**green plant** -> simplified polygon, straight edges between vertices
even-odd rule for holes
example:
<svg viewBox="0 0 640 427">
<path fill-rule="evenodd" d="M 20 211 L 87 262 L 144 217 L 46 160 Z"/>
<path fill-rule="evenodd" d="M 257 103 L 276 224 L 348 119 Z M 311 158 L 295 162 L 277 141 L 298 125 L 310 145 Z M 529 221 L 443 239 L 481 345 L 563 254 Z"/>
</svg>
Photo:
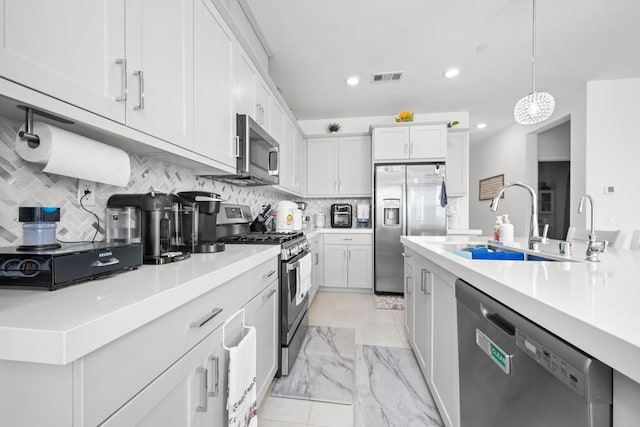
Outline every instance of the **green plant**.
<svg viewBox="0 0 640 427">
<path fill-rule="evenodd" d="M 337 132 L 338 132 L 340 128 L 340 124 L 338 123 L 329 123 L 328 128 L 327 128 L 330 133 Z"/>
<path fill-rule="evenodd" d="M 459 124 L 459 121 L 453 120 L 455 121 L 452 121 L 447 124 L 447 128 L 451 128 Z"/>
</svg>

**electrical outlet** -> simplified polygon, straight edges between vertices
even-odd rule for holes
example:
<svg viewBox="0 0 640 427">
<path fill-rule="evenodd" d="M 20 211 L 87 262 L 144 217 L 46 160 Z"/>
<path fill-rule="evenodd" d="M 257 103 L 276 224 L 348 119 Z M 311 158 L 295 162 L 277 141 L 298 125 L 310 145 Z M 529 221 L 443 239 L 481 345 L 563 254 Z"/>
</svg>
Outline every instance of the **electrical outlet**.
<svg viewBox="0 0 640 427">
<path fill-rule="evenodd" d="M 96 183 L 94 182 L 78 179 L 77 201 L 80 205 L 80 201 L 83 196 L 82 203 L 85 206 L 94 206 L 95 204 Z"/>
</svg>

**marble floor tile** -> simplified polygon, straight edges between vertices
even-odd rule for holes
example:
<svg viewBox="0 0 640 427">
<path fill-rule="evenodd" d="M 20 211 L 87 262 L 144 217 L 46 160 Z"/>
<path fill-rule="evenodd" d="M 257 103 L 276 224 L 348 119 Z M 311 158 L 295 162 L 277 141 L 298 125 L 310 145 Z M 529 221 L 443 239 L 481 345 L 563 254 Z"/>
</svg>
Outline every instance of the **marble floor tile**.
<svg viewBox="0 0 640 427">
<path fill-rule="evenodd" d="M 355 333 L 353 329 L 310 326 L 295 363 L 289 375 L 278 379 L 273 387 L 272 396 L 317 400 L 328 402 L 351 404 L 353 400 L 354 364 L 355 348 Z"/>
<path fill-rule="evenodd" d="M 397 324 L 393 312 L 397 310 L 375 309 L 371 311 L 366 311 L 364 314 L 364 319 L 367 323 L 378 324 L 390 324 L 388 325 Z"/>
<path fill-rule="evenodd" d="M 258 411 L 258 417 L 262 426 L 262 420 L 268 420 L 295 423 L 306 425 L 311 409 L 311 402 L 307 400 L 288 399 L 271 396 L 266 396 Z"/>
<path fill-rule="evenodd" d="M 340 405 L 321 402 L 313 402 L 308 423 L 309 425 L 327 427 L 353 427 L 353 405 Z"/>
<path fill-rule="evenodd" d="M 262 419 L 258 416 L 258 423 L 259 427 L 307 427 L 307 424 L 292 423 L 274 420 L 270 420 Z"/>
<path fill-rule="evenodd" d="M 412 426 L 439 427 L 443 425 L 442 421 L 412 352 L 408 349 L 389 348 L 365 345 L 357 346 L 356 357 L 356 399 L 354 409 L 354 427 L 405 427 Z"/>
</svg>

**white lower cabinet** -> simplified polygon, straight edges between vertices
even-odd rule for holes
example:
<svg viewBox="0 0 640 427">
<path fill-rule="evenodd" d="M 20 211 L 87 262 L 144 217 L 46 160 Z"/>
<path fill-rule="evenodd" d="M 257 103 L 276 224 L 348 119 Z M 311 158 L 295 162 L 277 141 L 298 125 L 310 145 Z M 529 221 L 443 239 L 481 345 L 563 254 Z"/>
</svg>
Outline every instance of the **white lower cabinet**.
<svg viewBox="0 0 640 427">
<path fill-rule="evenodd" d="M 279 299 L 278 290 L 278 283 L 277 279 L 252 300 L 245 306 L 247 324 L 256 328 L 257 341 L 256 345 L 257 359 L 256 373 L 258 402 L 260 402 L 266 393 L 269 385 L 276 374 L 278 363 L 278 320 L 278 303 Z"/>
<path fill-rule="evenodd" d="M 324 277 L 323 286 L 330 287 L 340 287 L 372 289 L 372 236 L 369 234 L 356 234 L 340 233 L 338 234 L 327 234 L 323 236 L 324 242 Z"/>
<path fill-rule="evenodd" d="M 459 383 L 457 329 L 457 316 L 455 292 L 455 277 L 432 262 L 405 247 L 405 325 L 411 345 L 438 409 L 446 426 L 459 426 Z"/>
<path fill-rule="evenodd" d="M 124 406 L 111 416 L 102 426 L 107 427 L 171 427 L 178 426 L 193 427 L 202 425 L 202 421 L 199 411 L 204 411 L 207 405 L 206 386 L 206 371 L 201 368 L 202 362 L 202 345 L 198 345 L 184 356 Z"/>
</svg>

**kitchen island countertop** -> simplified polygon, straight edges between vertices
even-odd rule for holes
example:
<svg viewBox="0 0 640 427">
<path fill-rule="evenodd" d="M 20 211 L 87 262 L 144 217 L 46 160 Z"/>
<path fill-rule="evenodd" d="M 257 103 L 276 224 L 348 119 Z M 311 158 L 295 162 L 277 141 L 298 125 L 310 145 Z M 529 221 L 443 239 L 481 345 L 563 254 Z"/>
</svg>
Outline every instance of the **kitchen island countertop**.
<svg viewBox="0 0 640 427">
<path fill-rule="evenodd" d="M 570 260 L 557 262 L 549 261 L 496 261 L 467 259 L 450 252 L 466 244 L 479 244 L 487 242 L 487 238 L 472 237 L 466 240 L 415 236 L 403 236 L 401 240 L 403 244 L 524 316 L 634 380 L 640 383 L 640 285 L 638 277 L 640 272 L 640 251 L 612 249 L 600 256 L 601 262 L 584 262 L 585 245 L 574 244 L 574 255 Z M 543 246 L 541 256 L 547 251 L 557 254 L 558 244 Z"/>
<path fill-rule="evenodd" d="M 138 270 L 121 273 L 107 278 L 78 284 L 54 291 L 18 289 L 0 289 L 0 360 L 9 360 L 53 364 L 67 364 L 202 295 L 255 267 L 279 255 L 281 248 L 277 245 L 226 245 L 225 251 L 211 254 L 193 254 L 189 259 L 159 266 L 142 265 Z"/>
</svg>

